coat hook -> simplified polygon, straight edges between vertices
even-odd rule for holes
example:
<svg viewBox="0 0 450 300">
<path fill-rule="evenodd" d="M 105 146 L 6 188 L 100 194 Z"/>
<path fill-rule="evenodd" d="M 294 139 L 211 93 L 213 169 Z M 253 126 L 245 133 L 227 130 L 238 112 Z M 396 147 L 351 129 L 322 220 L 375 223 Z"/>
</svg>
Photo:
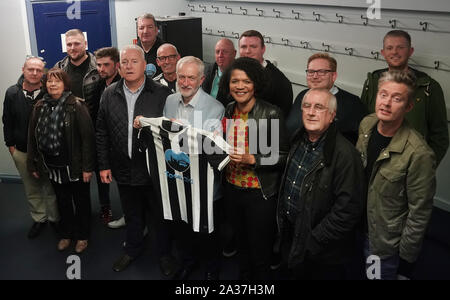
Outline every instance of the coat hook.
<svg viewBox="0 0 450 300">
<path fill-rule="evenodd" d="M 424 31 L 427 31 L 428 27 L 428 22 L 424 22 L 420 21 L 419 23 L 422 27 L 423 32 Z"/>
<path fill-rule="evenodd" d="M 225 35 L 225 31 L 218 30 L 216 31 L 224 37 Z"/>
<path fill-rule="evenodd" d="M 238 39 L 239 39 L 240 34 L 235 32 L 232 32 L 233 35 L 235 35 L 235 38 Z"/>
<path fill-rule="evenodd" d="M 316 20 L 316 21 L 320 21 L 320 17 L 321 15 L 313 11 L 313 15 L 315 16 Z"/>
<path fill-rule="evenodd" d="M 212 34 L 212 29 L 210 29 L 206 27 L 205 26 L 205 30 L 208 34 L 209 31 L 209 34 Z"/>
<path fill-rule="evenodd" d="M 380 52 L 378 51 L 371 51 L 372 56 L 373 54 L 374 59 L 378 60 L 379 58 L 379 56 Z"/>
<path fill-rule="evenodd" d="M 215 10 L 214 12 L 217 13 L 219 12 L 219 7 L 218 7 L 211 5 L 211 8 Z"/>
<path fill-rule="evenodd" d="M 363 23 L 363 25 L 367 26 L 368 24 L 368 17 L 366 17 L 363 15 L 361 15 L 361 19 L 365 20 Z"/>
<path fill-rule="evenodd" d="M 439 69 L 440 65 L 440 61 L 434 61 L 434 63 L 435 67 L 434 67 L 437 71 Z"/>
<path fill-rule="evenodd" d="M 272 43 L 271 37 L 269 36 L 264 36 L 262 37 L 266 40 L 263 42 L 268 43 Z"/>
<path fill-rule="evenodd" d="M 347 51 L 350 56 L 352 56 L 354 51 L 354 48 L 350 47 L 345 47 L 346 52 Z"/>
<path fill-rule="evenodd" d="M 389 20 L 389 24 L 390 23 L 392 28 L 396 28 L 397 22 L 397 20 L 395 19 L 391 19 L 393 20 Z"/>
<path fill-rule="evenodd" d="M 275 15 L 276 18 L 280 18 L 280 16 L 281 12 L 274 9 L 273 8 L 273 12 L 276 13 L 276 17 Z"/>
<path fill-rule="evenodd" d="M 200 6 L 198 7 L 202 9 L 202 12 L 206 12 L 206 5 L 199 5 L 201 4 L 197 5 Z"/>
<path fill-rule="evenodd" d="M 240 7 L 240 11 L 241 9 L 243 11 L 243 15 L 247 15 L 247 9 Z"/>
<path fill-rule="evenodd" d="M 194 5 L 188 4 L 188 6 L 190 9 L 190 11 L 194 11 L 195 7 Z"/>
<path fill-rule="evenodd" d="M 302 45 L 304 49 L 307 49 L 309 44 L 309 42 L 307 41 L 300 41 L 301 46 Z"/>
<path fill-rule="evenodd" d="M 322 46 L 327 48 L 323 51 L 328 52 L 329 52 L 330 48 L 330 45 L 328 45 L 323 42 L 322 41 Z"/>
<path fill-rule="evenodd" d="M 283 38 L 281 38 L 282 41 L 284 41 L 286 46 L 290 45 L 289 44 L 289 39 L 285 38 L 287 39 Z"/>
<path fill-rule="evenodd" d="M 228 13 L 228 14 L 232 14 L 232 8 L 230 8 L 227 6 L 225 6 L 225 9 L 229 10 Z"/>
<path fill-rule="evenodd" d="M 295 19 L 299 19 L 300 17 L 300 12 L 295 12 L 297 11 L 292 10 L 292 14 L 296 15 L 295 16 Z"/>
<path fill-rule="evenodd" d="M 258 11 L 258 16 L 263 16 L 264 12 L 262 9 L 260 9 L 256 8 L 256 11 Z"/>
<path fill-rule="evenodd" d="M 341 23 L 343 23 L 343 16 L 338 14 L 337 12 L 336 15 L 337 19 L 338 17 L 338 22 Z"/>
</svg>

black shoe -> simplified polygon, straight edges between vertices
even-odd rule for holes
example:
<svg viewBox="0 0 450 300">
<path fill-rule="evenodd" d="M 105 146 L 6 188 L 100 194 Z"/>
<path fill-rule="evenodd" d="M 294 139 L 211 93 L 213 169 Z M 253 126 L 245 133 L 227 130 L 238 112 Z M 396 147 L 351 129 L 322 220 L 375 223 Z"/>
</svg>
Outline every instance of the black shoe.
<svg viewBox="0 0 450 300">
<path fill-rule="evenodd" d="M 180 267 L 178 263 L 175 258 L 171 255 L 164 255 L 166 256 L 162 256 L 159 260 L 159 263 L 160 269 L 163 275 L 169 278 L 173 278 L 177 273 L 180 269 Z"/>
<path fill-rule="evenodd" d="M 174 280 L 175 279 L 180 280 L 184 280 L 188 279 L 189 275 L 191 274 L 195 267 L 195 264 L 188 264 L 190 265 L 186 265 L 181 268 L 180 269 L 175 276 Z"/>
<path fill-rule="evenodd" d="M 119 258 L 114 264 L 113 266 L 113 270 L 116 272 L 120 272 L 126 269 L 131 263 L 131 262 L 135 259 L 126 254 L 125 254 Z"/>
<path fill-rule="evenodd" d="M 205 277 L 204 279 L 208 281 L 217 280 L 219 280 L 219 272 L 215 271 L 211 272 L 207 272 L 205 273 Z"/>
<path fill-rule="evenodd" d="M 47 222 L 34 222 L 32 226 L 27 235 L 29 239 L 33 239 L 39 235 L 41 231 L 44 227 L 46 223 Z"/>
</svg>

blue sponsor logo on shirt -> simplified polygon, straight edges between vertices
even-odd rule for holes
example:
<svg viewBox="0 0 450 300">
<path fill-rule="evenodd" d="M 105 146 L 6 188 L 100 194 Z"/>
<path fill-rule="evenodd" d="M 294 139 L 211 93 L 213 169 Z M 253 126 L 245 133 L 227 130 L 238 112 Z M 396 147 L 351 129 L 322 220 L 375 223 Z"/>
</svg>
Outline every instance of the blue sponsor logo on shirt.
<svg viewBox="0 0 450 300">
<path fill-rule="evenodd" d="M 186 153 L 182 152 L 177 152 L 171 149 L 169 149 L 165 151 L 165 159 L 169 166 L 173 169 L 180 172 L 185 172 L 190 166 L 190 161 L 189 157 Z"/>
</svg>

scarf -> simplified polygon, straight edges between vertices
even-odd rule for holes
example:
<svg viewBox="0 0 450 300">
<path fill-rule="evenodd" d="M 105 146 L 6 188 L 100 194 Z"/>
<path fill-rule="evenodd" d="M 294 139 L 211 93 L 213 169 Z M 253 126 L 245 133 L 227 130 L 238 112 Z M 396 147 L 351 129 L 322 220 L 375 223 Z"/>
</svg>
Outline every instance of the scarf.
<svg viewBox="0 0 450 300">
<path fill-rule="evenodd" d="M 59 99 L 53 99 L 47 93 L 43 99 L 43 103 L 37 123 L 36 132 L 38 147 L 45 155 L 57 156 L 60 154 L 61 146 L 63 142 L 63 133 L 65 116 L 66 112 L 64 108 L 64 104 L 71 92 L 65 91 Z"/>
</svg>

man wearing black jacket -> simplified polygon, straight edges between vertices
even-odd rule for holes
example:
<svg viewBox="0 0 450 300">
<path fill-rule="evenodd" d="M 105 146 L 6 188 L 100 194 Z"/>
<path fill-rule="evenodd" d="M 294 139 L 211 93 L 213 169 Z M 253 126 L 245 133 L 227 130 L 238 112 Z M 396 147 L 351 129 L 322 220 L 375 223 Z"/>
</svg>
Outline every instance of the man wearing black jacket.
<svg viewBox="0 0 450 300">
<path fill-rule="evenodd" d="M 3 111 L 3 125 L 5 143 L 8 148 L 23 182 L 29 205 L 31 216 L 34 222 L 28 234 L 28 238 L 34 238 L 38 236 L 44 225 L 48 220 L 52 226 L 56 229 L 56 223 L 59 219 L 55 194 L 47 176 L 41 176 L 38 180 L 29 174 L 26 167 L 27 153 L 27 144 L 29 117 L 34 104 L 43 97 L 41 80 L 44 74 L 44 62 L 39 58 L 35 57 L 27 58 L 22 69 L 23 74 L 19 79 L 18 83 L 8 88 L 5 95 Z"/>
<path fill-rule="evenodd" d="M 153 64 L 156 68 L 156 73 L 153 75 L 156 76 L 162 73 L 162 69 L 157 65 L 156 57 L 157 59 L 157 49 L 165 42 L 160 38 L 158 36 L 158 29 L 156 19 L 151 13 L 147 13 L 142 15 L 137 18 L 137 25 L 138 43 L 137 45 L 143 49 L 145 54 L 145 59 L 147 64 Z"/>
<path fill-rule="evenodd" d="M 292 138 L 295 133 L 302 125 L 301 108 L 302 99 L 308 90 L 314 88 L 322 88 L 327 89 L 335 96 L 337 100 L 336 125 L 338 130 L 355 146 L 358 136 L 358 132 L 359 124 L 365 115 L 367 115 L 367 110 L 358 96 L 352 94 L 334 85 L 337 78 L 337 61 L 326 53 L 317 53 L 309 57 L 307 65 L 306 76 L 309 89 L 303 90 L 296 98 L 286 121 L 286 126 L 289 136 Z"/>
<path fill-rule="evenodd" d="M 336 97 L 326 89 L 310 89 L 303 99 L 301 108 L 304 127 L 296 133 L 295 143 L 291 147 L 281 185 L 277 217 L 281 238 L 281 249 L 283 260 L 291 272 L 294 279 L 347 279 L 346 265 L 351 259 L 354 249 L 354 232 L 364 210 L 364 173 L 360 157 L 354 146 L 337 131 L 334 119 L 336 112 Z"/>
<path fill-rule="evenodd" d="M 103 93 L 97 120 L 97 129 L 96 133 L 98 161 L 101 180 L 105 183 L 111 183 L 113 175 L 117 183 L 126 223 L 126 236 L 125 253 L 113 264 L 113 270 L 119 272 L 124 270 L 142 252 L 145 222 L 145 213 L 149 205 L 158 205 L 159 199 L 151 198 L 154 194 L 146 163 L 145 153 L 139 151 L 137 143 L 138 130 L 133 128 L 133 122 L 136 116 L 141 115 L 147 117 L 161 117 L 167 96 L 171 93 L 169 89 L 156 83 L 144 75 L 146 64 L 143 49 L 133 44 L 122 49 L 120 53 L 120 67 L 122 79 L 108 87 Z M 157 226 L 159 221 L 157 212 L 163 210 L 156 207 L 152 207 L 154 215 L 153 221 Z"/>
<path fill-rule="evenodd" d="M 209 69 L 205 71 L 205 79 L 202 86 L 203 90 L 208 93 L 219 101 L 225 106 L 230 102 L 230 98 L 224 93 L 223 88 L 220 88 L 220 79 L 223 73 L 235 60 L 236 52 L 233 42 L 227 38 L 222 38 L 216 43 L 215 48 L 215 62 Z"/>
<path fill-rule="evenodd" d="M 248 57 L 253 58 L 260 62 L 264 69 L 267 82 L 266 90 L 259 97 L 270 103 L 279 107 L 282 111 L 285 117 L 288 115 L 292 105 L 293 97 L 292 85 L 288 78 L 273 64 L 268 60 L 264 59 L 265 48 L 264 39 L 261 33 L 255 30 L 248 30 L 241 34 L 239 41 L 239 47 L 240 57 Z"/>
</svg>

